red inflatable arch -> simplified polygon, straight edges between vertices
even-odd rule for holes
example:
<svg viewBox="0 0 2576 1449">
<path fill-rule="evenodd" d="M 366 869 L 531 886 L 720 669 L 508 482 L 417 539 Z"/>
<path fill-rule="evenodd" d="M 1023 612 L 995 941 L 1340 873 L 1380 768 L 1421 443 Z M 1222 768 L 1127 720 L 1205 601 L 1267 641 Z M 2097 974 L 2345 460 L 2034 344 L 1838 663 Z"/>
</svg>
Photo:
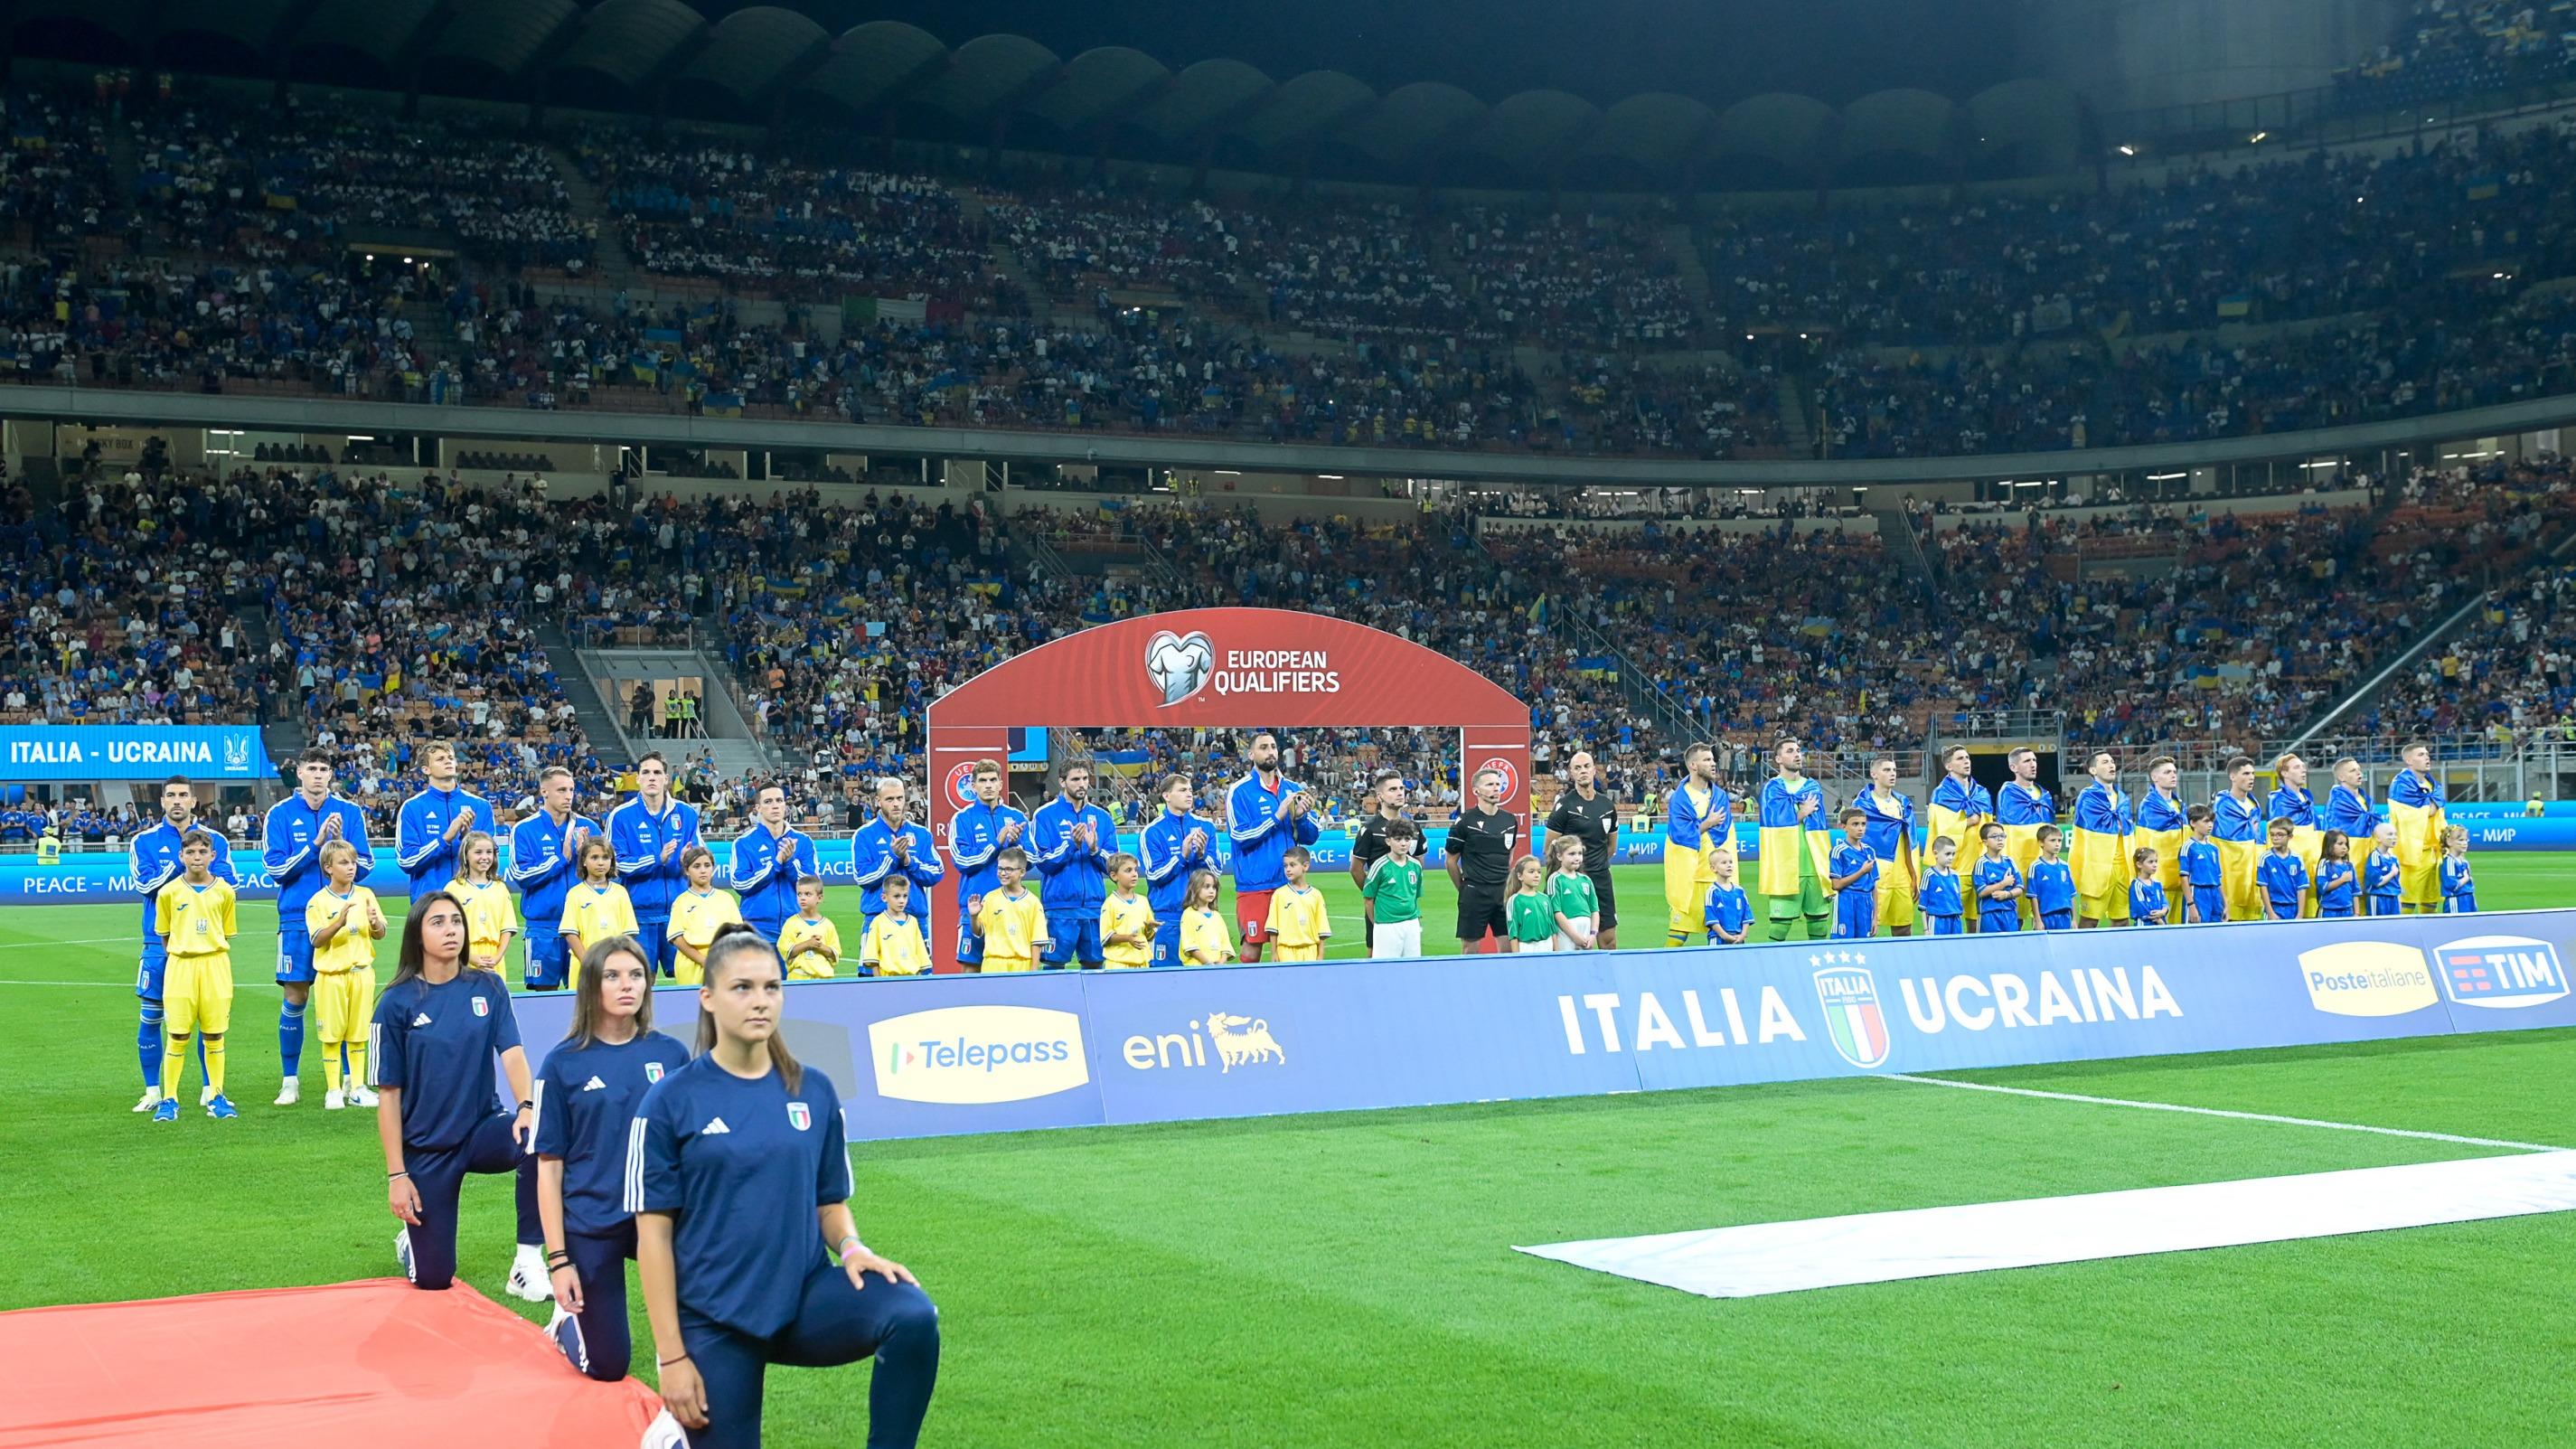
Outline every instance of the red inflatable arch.
<svg viewBox="0 0 2576 1449">
<path fill-rule="evenodd" d="M 927 711 L 927 762 L 931 828 L 944 854 L 952 817 L 971 800 L 971 765 L 978 759 L 1004 759 L 1012 727 L 1276 729 L 1394 727 L 1457 728 L 1460 760 L 1465 769 L 1499 768 L 1507 781 L 1505 805 L 1521 821 L 1520 839 L 1529 836 L 1530 714 L 1509 692 L 1464 665 L 1394 634 L 1328 617 L 1283 610 L 1223 608 L 1180 611 L 1114 622 L 1049 642 L 980 674 L 933 703 Z M 936 970 L 955 971 L 955 933 L 944 911 L 933 935 Z"/>
</svg>

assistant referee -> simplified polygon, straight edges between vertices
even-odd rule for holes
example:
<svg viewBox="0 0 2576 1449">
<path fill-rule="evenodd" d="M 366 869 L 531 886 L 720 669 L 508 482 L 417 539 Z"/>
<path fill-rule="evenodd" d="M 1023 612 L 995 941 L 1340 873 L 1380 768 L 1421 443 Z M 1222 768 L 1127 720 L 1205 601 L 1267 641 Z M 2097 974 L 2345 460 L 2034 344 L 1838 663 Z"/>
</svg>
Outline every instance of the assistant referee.
<svg viewBox="0 0 2576 1449">
<path fill-rule="evenodd" d="M 1595 949 L 1615 950 L 1617 914 L 1612 871 L 1617 845 L 1617 803 L 1596 787 L 1597 765 L 1590 752 L 1576 752 L 1566 763 L 1570 788 L 1560 792 L 1544 825 L 1551 836 L 1569 835 L 1582 841 L 1585 848 L 1584 871 L 1594 888 L 1598 903 Z"/>
<path fill-rule="evenodd" d="M 1459 897 L 1456 932 L 1462 953 L 1476 951 L 1489 933 L 1498 941 L 1509 940 L 1510 928 L 1506 901 L 1509 874 L 1517 842 L 1517 817 L 1499 806 L 1503 782 L 1498 771 L 1484 770 L 1473 777 L 1474 804 L 1460 812 L 1449 832 L 1445 864 Z"/>
</svg>

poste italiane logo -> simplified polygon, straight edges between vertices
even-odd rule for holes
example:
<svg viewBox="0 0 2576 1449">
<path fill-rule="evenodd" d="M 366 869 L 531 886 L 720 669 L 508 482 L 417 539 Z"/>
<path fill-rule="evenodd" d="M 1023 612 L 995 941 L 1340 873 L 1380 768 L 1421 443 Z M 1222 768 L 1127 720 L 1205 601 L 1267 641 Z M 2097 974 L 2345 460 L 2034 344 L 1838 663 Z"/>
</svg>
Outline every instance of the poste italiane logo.
<svg viewBox="0 0 2576 1449">
<path fill-rule="evenodd" d="M 1145 662 L 1149 677 L 1162 695 L 1162 707 L 1169 707 L 1185 701 L 1204 689 L 1215 670 L 1215 650 L 1206 632 L 1195 631 L 1183 637 L 1165 629 L 1154 634 L 1147 644 Z"/>
<path fill-rule="evenodd" d="M 1072 1012 L 1019 1006 L 981 1005 L 935 1009 L 884 1019 L 868 1026 L 876 1090 L 886 1098 L 931 1104 L 989 1104 L 1037 1098 L 1076 1088 L 1089 1081 L 1079 1018 Z"/>
<path fill-rule="evenodd" d="M 2509 1009 L 2535 1006 L 2570 995 L 2566 968 L 2554 944 L 2526 937 L 2496 935 L 2465 938 L 2432 949 L 2432 957 L 2451 1001 L 2457 1005 L 2493 1009 Z"/>
<path fill-rule="evenodd" d="M 2400 1016 L 2434 1006 L 2438 996 L 2420 951 L 2413 947 L 2383 942 L 2340 942 L 2301 953 L 2297 963 L 2314 1008 L 2325 1013 L 2356 1017 Z"/>
<path fill-rule="evenodd" d="M 1128 1067 L 1139 1071 L 1204 1066 L 1214 1060 L 1223 1076 L 1238 1067 L 1264 1063 L 1285 1064 L 1285 1053 L 1270 1031 L 1268 1020 L 1211 1010 L 1203 1020 L 1189 1020 L 1187 1031 L 1131 1036 L 1121 1044 L 1120 1055 Z"/>
</svg>

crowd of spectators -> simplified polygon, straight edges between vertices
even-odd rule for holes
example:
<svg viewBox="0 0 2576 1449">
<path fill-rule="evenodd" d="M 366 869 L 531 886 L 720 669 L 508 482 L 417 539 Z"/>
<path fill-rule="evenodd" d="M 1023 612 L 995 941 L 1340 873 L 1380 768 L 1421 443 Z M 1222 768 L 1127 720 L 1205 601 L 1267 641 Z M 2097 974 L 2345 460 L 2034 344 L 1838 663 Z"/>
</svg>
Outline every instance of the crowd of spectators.
<svg viewBox="0 0 2576 1449">
<path fill-rule="evenodd" d="M 2335 76 L 2336 102 L 2348 110 L 2407 108 L 2463 96 L 2565 80 L 2576 71 L 2576 42 L 2569 37 L 2564 3 L 2544 4 L 2536 0 L 2415 0 L 2392 37 L 2357 65 Z"/>
</svg>

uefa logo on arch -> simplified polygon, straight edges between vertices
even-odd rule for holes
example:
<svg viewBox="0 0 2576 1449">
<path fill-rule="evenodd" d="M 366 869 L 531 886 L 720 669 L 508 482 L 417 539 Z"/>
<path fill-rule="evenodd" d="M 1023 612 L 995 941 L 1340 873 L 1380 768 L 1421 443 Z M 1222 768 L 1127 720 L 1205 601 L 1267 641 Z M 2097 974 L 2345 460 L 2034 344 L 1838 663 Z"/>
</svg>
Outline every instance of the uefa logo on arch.
<svg viewBox="0 0 2576 1449">
<path fill-rule="evenodd" d="M 1479 764 L 1469 776 L 1471 789 L 1474 777 L 1490 771 L 1499 777 L 1501 784 L 1499 799 L 1505 803 L 1517 798 L 1521 783 L 1518 768 L 1508 759 L 1497 755 Z"/>
<path fill-rule="evenodd" d="M 972 783 L 977 761 L 964 761 L 953 767 L 945 778 L 944 785 L 945 794 L 953 807 L 962 810 L 975 802 Z"/>
</svg>

